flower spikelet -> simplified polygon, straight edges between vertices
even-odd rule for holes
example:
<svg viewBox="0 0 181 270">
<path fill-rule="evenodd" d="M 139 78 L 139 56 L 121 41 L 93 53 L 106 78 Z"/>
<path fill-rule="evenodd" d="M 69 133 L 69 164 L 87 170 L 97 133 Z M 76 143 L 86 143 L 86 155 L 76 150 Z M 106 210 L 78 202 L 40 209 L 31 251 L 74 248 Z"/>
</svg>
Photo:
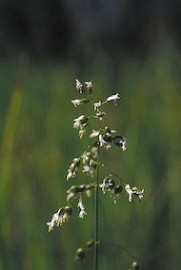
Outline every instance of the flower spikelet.
<svg viewBox="0 0 181 270">
<path fill-rule="evenodd" d="M 132 189 L 129 184 L 126 184 L 125 187 L 125 189 L 129 196 L 129 202 L 133 201 L 132 200 L 132 196 L 134 195 L 138 197 L 140 201 L 142 200 L 144 195 L 143 196 L 144 192 L 144 189 L 141 190 L 136 187 L 132 187 Z"/>
</svg>

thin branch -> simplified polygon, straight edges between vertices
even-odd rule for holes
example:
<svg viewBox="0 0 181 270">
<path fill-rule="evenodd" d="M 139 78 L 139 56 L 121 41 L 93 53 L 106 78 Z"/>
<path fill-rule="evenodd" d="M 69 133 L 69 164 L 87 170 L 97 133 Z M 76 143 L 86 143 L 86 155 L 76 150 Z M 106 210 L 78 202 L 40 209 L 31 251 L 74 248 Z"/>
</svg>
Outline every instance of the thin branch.
<svg viewBox="0 0 181 270">
<path fill-rule="evenodd" d="M 114 172 L 109 168 L 108 169 L 107 165 L 104 165 L 103 163 L 101 164 L 102 166 L 103 167 L 108 170 L 111 175 L 113 175 L 119 179 L 120 183 L 122 183 L 127 184 L 122 181 L 120 176 Z"/>
<path fill-rule="evenodd" d="M 127 248 L 123 247 L 122 245 L 110 243 L 111 242 L 103 241 L 101 240 L 100 242 L 108 245 L 111 246 L 118 247 L 116 248 L 121 249 L 125 251 L 129 256 L 131 258 L 136 261 L 137 261 L 135 257 L 129 252 Z"/>
</svg>

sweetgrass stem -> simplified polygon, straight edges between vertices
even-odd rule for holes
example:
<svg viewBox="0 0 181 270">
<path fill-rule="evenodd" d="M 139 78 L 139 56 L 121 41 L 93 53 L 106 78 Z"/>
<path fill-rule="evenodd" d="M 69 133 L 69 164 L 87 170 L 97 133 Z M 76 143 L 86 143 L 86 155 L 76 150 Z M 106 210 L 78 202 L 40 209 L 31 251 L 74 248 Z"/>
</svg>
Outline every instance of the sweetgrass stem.
<svg viewBox="0 0 181 270">
<path fill-rule="evenodd" d="M 98 147 L 98 154 L 96 176 L 96 182 L 95 199 L 95 241 L 94 258 L 94 270 L 97 270 L 98 268 L 98 254 L 99 232 L 99 175 L 100 157 L 100 144 Z M 100 120 L 99 122 L 99 130 L 100 128 Z"/>
<path fill-rule="evenodd" d="M 99 165 L 98 163 L 96 178 L 96 183 L 95 200 L 95 243 L 94 260 L 94 270 L 97 270 L 98 268 L 98 249 L 99 233 Z"/>
</svg>

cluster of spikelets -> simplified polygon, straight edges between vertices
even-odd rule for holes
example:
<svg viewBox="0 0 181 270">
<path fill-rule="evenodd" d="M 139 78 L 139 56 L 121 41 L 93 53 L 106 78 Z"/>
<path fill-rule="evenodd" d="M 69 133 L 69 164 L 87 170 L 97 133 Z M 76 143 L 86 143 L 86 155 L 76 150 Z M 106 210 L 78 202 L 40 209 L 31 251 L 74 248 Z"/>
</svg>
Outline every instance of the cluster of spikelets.
<svg viewBox="0 0 181 270">
<path fill-rule="evenodd" d="M 83 173 L 92 178 L 94 177 L 99 165 L 104 166 L 99 159 L 100 148 L 103 148 L 107 150 L 114 145 L 124 151 L 127 149 L 127 139 L 123 136 L 117 134 L 117 131 L 106 126 L 102 127 L 102 121 L 105 117 L 106 113 L 103 109 L 107 103 L 111 103 L 116 104 L 120 99 L 119 92 L 110 96 L 103 101 L 97 101 L 95 102 L 91 99 L 93 90 L 93 85 L 91 81 L 82 83 L 78 80 L 76 80 L 76 89 L 81 98 L 72 100 L 71 103 L 76 107 L 83 106 L 88 104 L 92 105 L 93 114 L 91 116 L 82 114 L 73 120 L 73 128 L 77 129 L 80 139 L 86 134 L 92 141 L 92 143 L 88 145 L 87 149 L 79 156 L 74 158 L 68 169 L 67 176 L 67 180 L 71 180 L 77 177 L 77 173 L 79 172 Z M 61 226 L 69 220 L 73 212 L 72 205 L 75 200 L 77 200 L 78 216 L 83 219 L 87 214 L 83 201 L 84 196 L 88 197 L 98 188 L 100 188 L 104 194 L 108 192 L 115 203 L 124 189 L 128 195 L 128 199 L 131 203 L 133 196 L 142 200 L 144 191 L 144 189 L 141 190 L 136 187 L 132 187 L 128 184 L 121 184 L 120 178 L 112 172 L 108 173 L 101 182 L 97 181 L 79 185 L 72 185 L 67 191 L 67 205 L 54 213 L 50 222 L 47 222 L 48 227 L 48 231 L 52 231 L 56 226 Z M 98 129 L 88 130 L 88 127 L 92 119 L 97 119 L 99 124 Z M 83 259 L 85 256 L 83 249 L 79 248 L 76 253 L 76 259 Z M 89 248 L 98 244 L 95 240 L 91 240 L 86 248 Z M 119 178 L 119 184 L 115 179 L 115 177 Z M 133 265 L 131 269 L 137 269 Z"/>
</svg>

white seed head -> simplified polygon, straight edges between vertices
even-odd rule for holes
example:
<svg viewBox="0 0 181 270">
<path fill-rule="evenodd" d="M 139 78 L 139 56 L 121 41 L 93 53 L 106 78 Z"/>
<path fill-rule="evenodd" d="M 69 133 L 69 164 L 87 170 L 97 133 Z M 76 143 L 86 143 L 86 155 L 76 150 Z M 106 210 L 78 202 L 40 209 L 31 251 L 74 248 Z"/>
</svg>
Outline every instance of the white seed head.
<svg viewBox="0 0 181 270">
<path fill-rule="evenodd" d="M 82 198 L 80 195 L 79 201 L 77 205 L 79 209 L 79 216 L 80 218 L 84 218 L 85 214 L 86 216 L 87 214 L 85 211 L 85 207 L 84 207 Z"/>
<path fill-rule="evenodd" d="M 100 133 L 100 131 L 96 130 L 92 130 L 91 134 L 88 136 L 91 138 L 99 137 L 98 136 Z"/>
<path fill-rule="evenodd" d="M 80 99 L 76 99 L 71 101 L 74 106 L 76 107 L 80 106 L 81 100 Z"/>
<path fill-rule="evenodd" d="M 102 102 L 100 101 L 95 103 L 94 104 L 94 110 L 98 110 L 98 108 L 100 108 L 102 104 Z"/>
<path fill-rule="evenodd" d="M 76 89 L 80 92 L 78 93 L 83 93 L 83 85 L 77 78 L 76 81 Z"/>
<path fill-rule="evenodd" d="M 115 102 L 120 99 L 119 93 L 112 95 L 107 98 L 106 101 L 106 102 L 110 102 L 111 101 Z"/>
</svg>

